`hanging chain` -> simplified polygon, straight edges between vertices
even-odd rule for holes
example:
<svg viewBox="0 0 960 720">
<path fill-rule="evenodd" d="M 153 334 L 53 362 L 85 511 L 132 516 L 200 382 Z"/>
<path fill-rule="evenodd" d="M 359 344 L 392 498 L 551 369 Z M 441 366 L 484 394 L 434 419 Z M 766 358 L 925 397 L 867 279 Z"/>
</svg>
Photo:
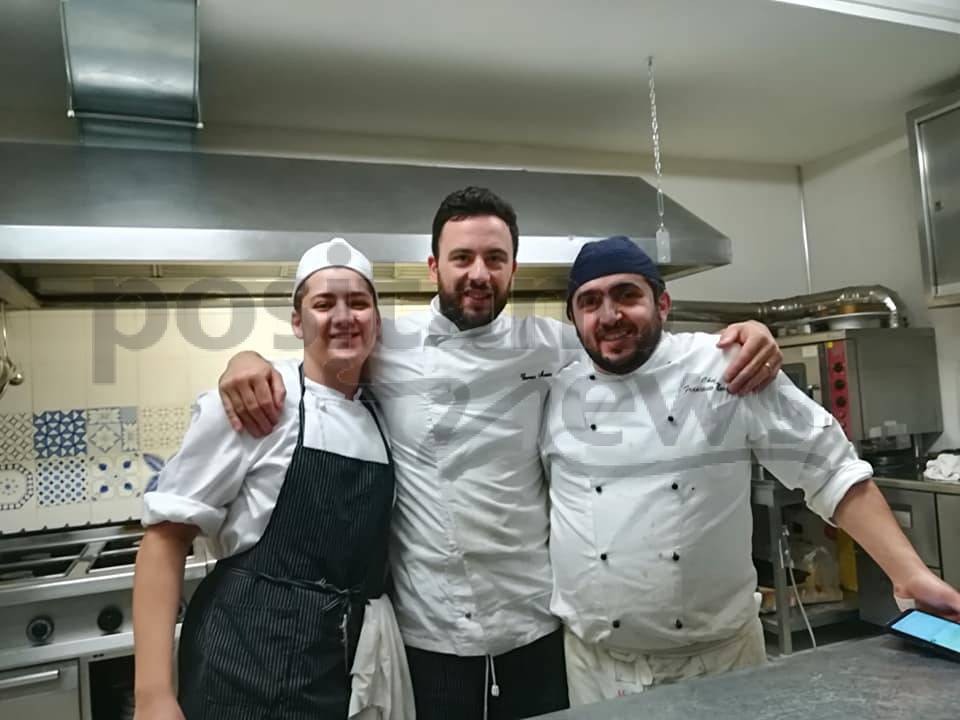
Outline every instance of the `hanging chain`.
<svg viewBox="0 0 960 720">
<path fill-rule="evenodd" d="M 648 72 L 651 124 L 657 195 L 657 207 L 659 218 L 659 230 L 665 230 L 664 217 L 664 198 L 662 186 L 662 173 L 660 140 L 657 110 L 654 69 L 654 58 L 652 54 L 648 58 Z"/>
</svg>

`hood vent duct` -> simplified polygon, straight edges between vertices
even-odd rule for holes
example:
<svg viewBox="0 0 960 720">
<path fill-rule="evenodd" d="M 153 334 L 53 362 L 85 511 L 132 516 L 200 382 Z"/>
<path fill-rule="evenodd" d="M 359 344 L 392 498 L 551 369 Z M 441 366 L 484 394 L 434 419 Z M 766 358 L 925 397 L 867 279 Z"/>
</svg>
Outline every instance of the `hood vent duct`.
<svg viewBox="0 0 960 720">
<path fill-rule="evenodd" d="M 199 96 L 199 62 L 197 0 L 61 0 L 61 24 L 69 98 L 67 115 L 78 120 L 83 143 L 147 147 L 190 147 L 195 130 L 202 127 Z"/>
<path fill-rule="evenodd" d="M 518 291 L 541 296 L 564 293 L 568 268 L 584 242 L 618 234 L 628 235 L 655 259 L 668 280 L 730 263 L 732 242 L 719 231 L 667 197 L 670 237 L 667 248 L 657 245 L 657 191 L 637 177 L 460 168 L 42 144 L 0 142 L 0 268 L 43 303 L 82 302 L 102 293 L 103 280 L 146 279 L 130 287 L 129 296 L 142 296 L 146 286 L 167 297 L 198 292 L 210 296 L 223 295 L 233 279 L 249 293 L 288 295 L 292 268 L 306 248 L 337 235 L 346 238 L 374 262 L 382 292 L 430 292 L 425 260 L 431 253 L 430 225 L 439 203 L 448 193 L 472 184 L 488 187 L 512 203 L 518 213 L 520 232 Z M 204 277 L 219 282 L 196 285 Z"/>
</svg>

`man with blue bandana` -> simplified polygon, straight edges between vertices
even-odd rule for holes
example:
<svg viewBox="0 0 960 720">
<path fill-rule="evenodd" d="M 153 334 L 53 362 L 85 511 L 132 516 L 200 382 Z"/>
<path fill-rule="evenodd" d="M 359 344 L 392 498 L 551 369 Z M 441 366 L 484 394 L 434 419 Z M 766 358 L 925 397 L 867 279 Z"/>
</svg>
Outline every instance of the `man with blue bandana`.
<svg viewBox="0 0 960 720">
<path fill-rule="evenodd" d="M 663 331 L 672 302 L 655 264 L 637 244 L 622 236 L 584 245 L 571 270 L 566 308 L 589 359 L 562 370 L 551 388 L 542 427 L 541 454 L 550 489 L 550 559 L 555 579 L 550 610 L 564 622 L 567 677 L 572 706 L 638 692 L 647 686 L 764 663 L 764 640 L 754 596 L 757 580 L 751 557 L 750 477 L 753 456 L 787 487 L 803 489 L 807 505 L 827 522 L 845 529 L 878 563 L 892 580 L 896 595 L 943 614 L 960 616 L 960 594 L 933 574 L 910 545 L 871 478 L 872 466 L 861 460 L 833 417 L 794 386 L 783 372 L 758 393 L 738 397 L 729 392 L 722 375 L 731 358 L 712 335 Z"/>
</svg>

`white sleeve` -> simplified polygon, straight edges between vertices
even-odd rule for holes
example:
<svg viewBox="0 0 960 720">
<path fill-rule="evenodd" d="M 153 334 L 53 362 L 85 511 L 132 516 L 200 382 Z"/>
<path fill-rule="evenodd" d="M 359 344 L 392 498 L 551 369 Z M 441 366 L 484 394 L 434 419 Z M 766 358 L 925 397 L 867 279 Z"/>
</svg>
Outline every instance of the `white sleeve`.
<svg viewBox="0 0 960 720">
<path fill-rule="evenodd" d="M 236 432 L 229 423 L 217 391 L 211 391 L 201 395 L 194 407 L 192 421 L 179 450 L 161 470 L 156 491 L 145 493 L 142 523 L 147 526 L 167 521 L 197 526 L 206 537 L 215 537 L 225 520 L 229 503 L 236 498 L 252 462 L 253 451 L 259 440 L 246 433 Z"/>
<path fill-rule="evenodd" d="M 760 392 L 746 397 L 745 402 L 748 412 L 748 442 L 759 462 L 787 487 L 804 491 L 806 504 L 831 525 L 837 506 L 852 486 L 871 477 L 874 472 L 870 464 L 860 459 L 835 418 L 796 387 L 782 371 L 772 384 Z"/>
</svg>

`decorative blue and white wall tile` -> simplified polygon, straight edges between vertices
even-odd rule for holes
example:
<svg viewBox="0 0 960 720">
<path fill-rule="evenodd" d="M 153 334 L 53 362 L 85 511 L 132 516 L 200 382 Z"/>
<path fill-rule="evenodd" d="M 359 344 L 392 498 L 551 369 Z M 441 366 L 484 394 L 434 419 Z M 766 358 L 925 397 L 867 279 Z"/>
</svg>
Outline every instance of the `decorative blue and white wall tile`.
<svg viewBox="0 0 960 720">
<path fill-rule="evenodd" d="M 88 478 L 90 486 L 90 497 L 93 502 L 139 496 L 139 459 L 137 455 L 132 453 L 113 457 L 89 457 Z"/>
<path fill-rule="evenodd" d="M 83 456 L 61 456 L 37 461 L 39 496 L 40 507 L 84 503 L 88 501 L 86 474 L 87 459 Z"/>
<path fill-rule="evenodd" d="M 34 433 L 34 426 L 31 413 L 15 413 L 13 414 L 0 414 L 0 463 L 26 461 L 35 458 Z"/>
<path fill-rule="evenodd" d="M 42 459 L 82 455 L 86 453 L 86 411 L 82 409 L 53 410 L 37 413 L 33 415 L 34 435 L 34 445 L 36 457 Z"/>
<path fill-rule="evenodd" d="M 127 453 L 110 457 L 90 457 L 88 465 L 88 478 L 91 502 L 91 521 L 96 523 L 111 522 L 119 522 L 140 517 L 142 505 L 141 501 L 140 458 L 136 453 Z"/>
<path fill-rule="evenodd" d="M 21 462 L 12 462 L 0 461 L 0 533 L 15 533 L 37 529 L 37 486 L 38 482 L 35 461 L 25 460 Z"/>
<path fill-rule="evenodd" d="M 34 498 L 36 491 L 36 481 L 32 467 L 19 463 L 1 463 L 0 468 L 0 511 L 10 511 L 21 510 Z"/>
<path fill-rule="evenodd" d="M 169 450 L 168 453 L 155 454 L 144 452 L 142 458 L 144 475 L 143 494 L 156 490 L 160 473 L 169 458 L 175 454 L 176 450 Z"/>
<path fill-rule="evenodd" d="M 109 455 L 121 452 L 134 452 L 138 451 L 137 412 L 135 407 L 107 407 L 87 409 L 85 441 L 88 453 L 96 455 Z"/>
<path fill-rule="evenodd" d="M 190 423 L 191 417 L 191 406 L 156 406 L 140 407 L 139 416 L 140 449 L 145 452 L 179 447 Z"/>
</svg>

